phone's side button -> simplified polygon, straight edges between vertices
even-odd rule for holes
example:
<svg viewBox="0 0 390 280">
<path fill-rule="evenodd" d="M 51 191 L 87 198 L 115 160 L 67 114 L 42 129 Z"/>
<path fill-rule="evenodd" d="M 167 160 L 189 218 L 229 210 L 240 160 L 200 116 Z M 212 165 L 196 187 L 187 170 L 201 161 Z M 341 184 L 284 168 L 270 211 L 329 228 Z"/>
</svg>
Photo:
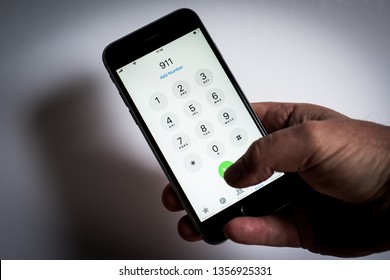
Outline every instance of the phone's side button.
<svg viewBox="0 0 390 280">
<path fill-rule="evenodd" d="M 125 98 L 121 92 L 119 87 L 117 83 L 116 83 L 114 78 L 110 73 L 109 76 L 111 80 L 117 89 L 123 101 L 127 107 L 129 106 L 128 103 Z"/>
</svg>

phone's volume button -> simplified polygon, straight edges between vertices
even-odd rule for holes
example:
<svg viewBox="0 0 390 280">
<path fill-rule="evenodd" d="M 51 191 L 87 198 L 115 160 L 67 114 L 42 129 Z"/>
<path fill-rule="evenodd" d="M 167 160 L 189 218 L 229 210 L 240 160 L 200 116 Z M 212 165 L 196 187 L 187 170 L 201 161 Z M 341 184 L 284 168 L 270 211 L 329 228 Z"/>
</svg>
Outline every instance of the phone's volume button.
<svg viewBox="0 0 390 280">
<path fill-rule="evenodd" d="M 122 94 L 119 87 L 115 81 L 114 77 L 110 74 L 109 75 L 109 76 L 111 80 L 117 89 L 119 94 L 121 97 L 126 106 L 129 107 L 127 102 L 123 95 Z"/>
<path fill-rule="evenodd" d="M 117 88 L 118 90 L 118 94 L 120 95 L 122 99 L 129 111 L 134 120 L 137 125 L 138 127 L 139 125 L 139 124 L 138 120 L 135 115 L 133 111 L 131 109 L 126 99 L 122 93 L 121 92 L 116 82 L 115 81 L 114 77 L 110 74 L 109 75 L 109 76 L 111 80 Z"/>
</svg>

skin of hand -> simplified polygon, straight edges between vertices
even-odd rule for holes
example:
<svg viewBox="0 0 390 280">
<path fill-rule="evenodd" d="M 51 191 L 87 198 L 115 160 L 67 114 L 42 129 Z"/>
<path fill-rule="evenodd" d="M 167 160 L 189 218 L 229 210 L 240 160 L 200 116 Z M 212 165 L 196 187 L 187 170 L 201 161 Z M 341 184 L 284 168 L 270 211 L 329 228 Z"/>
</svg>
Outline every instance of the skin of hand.
<svg viewBox="0 0 390 280">
<path fill-rule="evenodd" d="M 225 172 L 225 179 L 229 185 L 240 188 L 250 186 L 265 180 L 275 171 L 286 172 L 297 172 L 312 188 L 293 201 L 290 206 L 275 214 L 259 217 L 238 217 L 226 224 L 224 230 L 226 237 L 238 243 L 285 247 L 301 247 L 316 253 L 347 257 L 361 256 L 390 249 L 390 127 L 352 119 L 334 111 L 320 106 L 305 104 L 281 103 L 254 103 L 252 107 L 270 134 L 254 142 L 243 156 Z M 186 215 L 178 223 L 179 234 L 186 240 L 193 241 L 201 239 Z M 169 184 L 163 191 L 163 203 L 168 210 L 178 211 L 183 209 Z"/>
</svg>

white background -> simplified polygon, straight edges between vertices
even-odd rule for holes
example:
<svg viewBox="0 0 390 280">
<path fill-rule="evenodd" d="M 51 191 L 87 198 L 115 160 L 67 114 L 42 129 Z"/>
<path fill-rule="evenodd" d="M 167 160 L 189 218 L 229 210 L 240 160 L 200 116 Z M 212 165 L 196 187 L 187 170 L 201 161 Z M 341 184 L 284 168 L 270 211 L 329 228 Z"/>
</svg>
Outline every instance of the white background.
<svg viewBox="0 0 390 280">
<path fill-rule="evenodd" d="M 181 214 L 168 213 L 160 203 L 161 190 L 167 181 L 147 145 L 107 75 L 101 61 L 102 50 L 110 42 L 178 8 L 187 7 L 194 9 L 202 19 L 250 101 L 277 101 L 310 102 L 330 107 L 352 117 L 374 121 L 389 125 L 390 83 L 390 2 L 377 0 L 335 1 L 327 0 L 251 1 L 20 1 L 1 1 L 0 8 L 0 156 L 0 258 L 33 258 L 78 259 L 82 258 L 175 259 L 313 259 L 330 257 L 316 255 L 301 249 L 272 248 L 240 245 L 227 242 L 219 246 L 211 246 L 200 242 L 191 244 L 181 240 L 176 233 L 176 223 Z M 365 257 L 377 259 L 390 259 L 390 252 Z"/>
</svg>

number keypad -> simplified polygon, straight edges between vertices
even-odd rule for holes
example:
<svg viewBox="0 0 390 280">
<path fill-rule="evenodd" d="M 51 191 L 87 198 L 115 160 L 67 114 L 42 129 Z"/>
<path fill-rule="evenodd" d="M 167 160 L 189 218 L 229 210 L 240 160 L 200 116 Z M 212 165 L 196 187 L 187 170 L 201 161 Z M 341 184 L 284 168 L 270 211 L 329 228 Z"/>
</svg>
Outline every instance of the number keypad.
<svg viewBox="0 0 390 280">
<path fill-rule="evenodd" d="M 160 125 L 168 132 L 176 130 L 190 129 L 191 125 L 195 134 L 199 139 L 197 140 L 183 132 L 176 133 L 172 138 L 172 145 L 177 151 L 184 152 L 188 151 L 182 159 L 185 167 L 189 172 L 195 172 L 201 169 L 204 159 L 199 153 L 199 147 L 203 149 L 211 160 L 223 160 L 227 151 L 224 143 L 227 139 L 231 146 L 243 147 L 248 142 L 248 136 L 246 131 L 236 126 L 237 116 L 234 110 L 228 107 L 216 111 L 214 107 L 219 107 L 229 99 L 221 88 L 213 87 L 208 87 L 214 83 L 214 76 L 212 72 L 206 68 L 202 68 L 195 72 L 195 78 L 192 83 L 184 80 L 178 80 L 171 85 L 172 95 L 176 98 L 183 99 L 180 103 L 182 107 L 182 112 L 187 120 L 181 121 L 180 117 L 171 111 L 163 113 L 160 118 Z M 155 93 L 150 98 L 149 102 L 151 107 L 156 110 L 161 111 L 166 108 L 170 97 L 167 98 L 165 94 L 161 93 Z M 222 139 L 219 137 L 214 138 L 214 133 L 217 128 L 219 135 L 224 135 Z M 191 94 L 196 96 L 196 100 L 187 98 Z M 202 139 L 211 139 L 211 142 L 204 143 Z M 193 120 L 203 117 L 195 123 Z M 198 153 L 193 153 L 196 149 Z M 174 100 L 173 104 L 178 103 Z M 192 148 L 194 145 L 198 148 Z"/>
</svg>

